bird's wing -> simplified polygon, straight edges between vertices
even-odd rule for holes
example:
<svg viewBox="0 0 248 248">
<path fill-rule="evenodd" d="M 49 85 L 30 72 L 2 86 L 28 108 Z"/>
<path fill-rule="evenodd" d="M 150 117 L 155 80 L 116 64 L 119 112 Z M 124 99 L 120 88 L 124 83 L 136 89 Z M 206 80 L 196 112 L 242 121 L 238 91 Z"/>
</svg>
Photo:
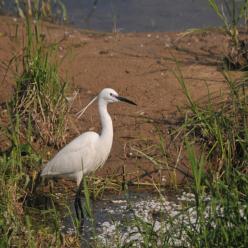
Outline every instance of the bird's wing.
<svg viewBox="0 0 248 248">
<path fill-rule="evenodd" d="M 99 137 L 98 133 L 92 132 L 87 132 L 74 139 L 55 155 L 54 158 L 49 161 L 44 168 L 40 176 L 56 176 L 76 173 L 83 170 L 83 166 L 86 166 L 91 156 L 94 158 L 96 154 L 95 148 L 95 144 Z"/>
</svg>

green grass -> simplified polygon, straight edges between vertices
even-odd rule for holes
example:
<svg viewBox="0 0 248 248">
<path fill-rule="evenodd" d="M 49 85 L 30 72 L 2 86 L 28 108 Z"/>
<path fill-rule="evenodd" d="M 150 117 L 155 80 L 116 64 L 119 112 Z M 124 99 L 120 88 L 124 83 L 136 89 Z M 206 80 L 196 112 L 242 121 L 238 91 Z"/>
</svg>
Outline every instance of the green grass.
<svg viewBox="0 0 248 248">
<path fill-rule="evenodd" d="M 238 26 L 240 22 L 243 18 L 246 18 L 246 13 L 245 8 L 247 7 L 248 1 L 246 0 L 241 1 L 242 3 L 237 4 L 235 0 L 229 1 L 224 0 L 221 4 L 219 4 L 214 0 L 209 0 L 208 2 L 214 11 L 218 16 L 221 20 L 223 22 L 226 33 L 230 36 L 233 43 L 235 47 L 237 47 L 239 42 L 238 33 Z M 240 5 L 239 7 L 238 9 L 238 5 Z"/>
<path fill-rule="evenodd" d="M 32 187 L 34 174 L 40 166 L 41 162 L 41 158 L 32 148 L 28 143 L 20 143 L 19 131 L 20 125 L 19 127 L 18 116 L 15 123 L 11 122 L 11 126 L 9 131 L 11 131 L 13 143 L 9 153 L 3 154 L 0 158 L 0 185 L 1 189 L 0 194 L 1 199 L 0 208 L 0 247 L 22 247 L 26 246 L 31 247 L 37 247 L 39 243 L 44 247 L 47 245 L 51 247 L 60 247 L 61 242 L 57 234 L 58 232 L 58 226 L 54 224 L 54 228 L 46 229 L 42 226 L 36 227 L 36 222 L 33 222 L 32 218 L 27 214 L 24 206 L 26 197 L 29 195 Z M 53 208 L 50 213 L 46 213 L 51 217 L 51 223 L 56 223 L 57 220 L 53 214 L 55 208 Z"/>
<path fill-rule="evenodd" d="M 216 103 L 209 95 L 207 104 L 201 105 L 193 100 L 179 68 L 175 74 L 188 101 L 188 106 L 184 123 L 172 134 L 183 139 L 183 148 L 188 159 L 188 163 L 193 177 L 189 182 L 187 190 L 193 193 L 194 202 L 188 202 L 173 216 L 161 209 L 160 219 L 161 227 L 156 229 L 155 221 L 147 221 L 136 215 L 132 220 L 128 219 L 124 226 L 132 230 L 123 241 L 121 231 L 116 228 L 116 233 L 111 240 L 115 247 L 135 247 L 139 245 L 143 247 L 240 247 L 248 247 L 248 175 L 247 171 L 248 159 L 248 110 L 247 99 L 248 80 L 245 76 L 242 80 L 236 81 L 231 79 L 226 72 L 222 72 L 228 89 L 222 95 L 223 99 Z M 154 165 L 162 169 L 168 169 L 170 158 L 168 153 L 161 133 L 158 145 L 161 155 L 156 157 L 134 148 L 133 150 L 150 161 Z M 99 242 L 97 247 L 109 247 Z M 134 240 L 135 234 L 138 239 Z M 159 191 L 160 196 L 164 194 Z"/>
<path fill-rule="evenodd" d="M 135 228 L 135 233 L 139 234 L 141 247 L 248 247 L 248 177 L 247 173 L 248 153 L 248 114 L 247 95 L 248 79 L 244 78 L 238 82 L 231 79 L 228 74 L 223 73 L 227 86 L 228 92 L 225 99 L 217 104 L 211 100 L 210 93 L 208 103 L 204 106 L 200 105 L 193 100 L 182 75 L 179 69 L 175 74 L 188 101 L 188 106 L 191 112 L 185 116 L 185 121 L 178 130 L 178 135 L 183 141 L 182 146 L 187 156 L 192 175 L 192 179 L 188 189 L 194 196 L 194 201 L 186 204 L 175 216 L 171 216 L 167 213 L 160 213 L 160 219 L 162 224 L 159 230 L 155 230 L 155 222 L 148 222 L 138 216 L 126 222 L 126 227 Z M 41 37 L 39 24 L 32 26 L 27 18 L 26 29 L 26 43 L 23 56 L 23 73 L 17 77 L 16 91 L 10 103 L 6 105 L 9 121 L 8 126 L 1 126 L 1 132 L 7 136 L 11 144 L 8 150 L 2 153 L 0 157 L 0 247 L 63 247 L 79 247 L 79 232 L 71 237 L 68 242 L 61 232 L 62 217 L 54 202 L 49 210 L 40 210 L 25 206 L 26 197 L 32 197 L 32 190 L 37 172 L 40 168 L 42 163 L 42 149 L 38 151 L 34 148 L 36 143 L 58 147 L 62 146 L 66 135 L 66 118 L 68 111 L 68 106 L 65 96 L 67 89 L 67 84 L 60 79 L 56 62 L 49 57 L 56 52 L 56 45 L 48 46 Z M 85 178 L 84 184 L 85 202 L 85 210 L 88 216 L 92 221 L 94 239 L 94 247 L 106 247 L 97 238 L 94 232 L 94 216 L 90 202 L 91 194 L 95 198 L 101 196 L 106 188 L 121 191 L 121 186 L 110 177 L 108 182 L 92 177 L 89 186 Z M 161 132 L 156 151 L 162 156 L 155 156 L 136 149 L 135 151 L 149 160 L 158 168 L 175 171 L 170 166 L 171 160 Z M 139 242 L 127 238 L 122 242 L 117 228 L 117 238 L 112 246 L 117 247 L 134 247 Z M 62 202 L 63 207 L 72 215 L 70 208 Z M 79 228 L 78 224 L 73 218 L 75 229 Z M 159 187 L 155 185 L 161 197 L 161 202 L 163 193 L 159 191 Z M 126 191 L 128 185 L 124 182 Z M 192 219 L 192 212 L 196 214 Z M 171 182 L 175 181 L 171 176 Z"/>
<path fill-rule="evenodd" d="M 36 25 L 31 25 L 30 21 L 27 17 L 26 24 L 26 45 L 25 45 L 22 63 L 23 70 L 22 74 L 17 77 L 16 92 L 10 104 L 13 114 L 18 113 L 22 123 L 26 126 L 31 125 L 33 138 L 42 139 L 42 143 L 59 147 L 65 143 L 67 125 L 66 118 L 69 107 L 65 95 L 67 91 L 67 83 L 60 79 L 58 72 L 58 63 L 50 58 L 56 54 L 56 45 L 47 46 L 41 35 L 39 21 Z"/>
<path fill-rule="evenodd" d="M 209 103 L 203 107 L 195 103 L 192 99 L 180 72 L 177 77 L 188 100 L 189 106 L 192 112 L 192 114 L 187 117 L 182 128 L 184 131 L 186 136 L 193 136 L 198 138 L 198 143 L 205 146 L 208 151 L 207 158 L 216 164 L 210 169 L 214 178 L 224 178 L 230 166 L 238 168 L 239 171 L 244 171 L 248 164 L 248 135 L 247 137 L 248 131 L 247 116 L 248 110 L 247 99 L 247 82 L 245 78 L 239 82 L 235 82 L 225 73 L 223 73 L 228 89 L 227 98 L 229 99 L 223 101 L 216 106 L 209 96 Z"/>
<path fill-rule="evenodd" d="M 56 52 L 56 45 L 49 46 L 42 38 L 39 23 L 32 24 L 28 18 L 26 20 L 26 36 L 22 61 L 22 66 L 23 70 L 21 74 L 17 75 L 15 93 L 10 102 L 6 104 L 6 108 L 8 120 L 8 125 L 0 125 L 1 133 L 7 137 L 10 145 L 6 151 L 1 152 L 0 161 L 0 196 L 1 200 L 0 205 L 0 247 L 60 247 L 63 245 L 66 247 L 78 247 L 78 236 L 71 237 L 69 241 L 64 240 L 61 230 L 61 222 L 62 218 L 53 203 L 49 210 L 43 211 L 36 209 L 36 212 L 30 207 L 26 207 L 26 200 L 36 196 L 32 192 L 37 174 L 41 167 L 43 150 L 39 148 L 51 145 L 55 147 L 59 147 L 63 144 L 66 133 L 66 120 L 69 108 L 65 95 L 67 91 L 67 84 L 60 79 L 58 72 L 58 66 L 55 59 L 51 59 Z"/>
<path fill-rule="evenodd" d="M 210 93 L 207 105 L 202 106 L 193 100 L 182 75 L 179 69 L 175 74 L 188 101 L 188 105 L 187 112 L 185 116 L 185 122 L 178 128 L 176 137 L 180 137 L 184 140 L 183 146 L 188 159 L 188 164 L 191 170 L 192 178 L 187 190 L 193 193 L 194 201 L 187 203 L 179 210 L 175 216 L 171 216 L 162 209 L 160 218 L 161 226 L 159 230 L 155 230 L 153 221 L 145 221 L 138 216 L 134 216 L 134 220 L 125 224 L 130 227 L 137 228 L 130 235 L 130 239 L 135 233 L 140 235 L 139 241 L 133 241 L 127 238 L 123 243 L 119 243 L 117 247 L 134 247 L 138 243 L 142 244 L 141 247 L 239 247 L 248 247 L 248 175 L 247 171 L 248 159 L 248 121 L 247 88 L 248 90 L 247 78 L 237 81 L 232 80 L 227 73 L 223 73 L 227 86 L 227 92 L 218 104 L 212 100 Z M 141 151 L 136 151 L 157 166 L 168 168 L 168 154 L 166 153 L 164 162 Z M 158 146 L 161 146 L 162 134 Z M 163 156 L 165 147 L 161 151 Z"/>
<path fill-rule="evenodd" d="M 209 172 L 204 169 L 208 153 L 206 147 L 201 154 L 197 155 L 194 148 L 194 142 L 185 140 L 185 146 L 193 175 L 193 180 L 188 189 L 193 193 L 194 200 L 186 203 L 177 211 L 175 215 L 170 215 L 170 211 L 166 212 L 164 208 L 161 208 L 160 213 L 159 220 L 161 224 L 159 228 L 156 228 L 156 220 L 152 220 L 148 221 L 141 217 L 134 215 L 134 219 L 126 221 L 125 225 L 132 230 L 125 239 L 121 239 L 121 233 L 118 234 L 118 227 L 116 236 L 112 237 L 115 247 L 135 247 L 139 244 L 142 247 L 221 247 L 247 247 L 248 243 L 247 232 L 248 234 L 248 199 L 247 195 L 248 189 L 248 176 L 233 166 L 226 168 L 226 174 L 225 178 L 213 179 L 213 171 Z M 108 247 L 108 244 L 98 247 Z M 115 240 L 119 235 L 119 239 Z"/>
<path fill-rule="evenodd" d="M 223 23 L 225 33 L 227 34 L 230 39 L 229 44 L 229 49 L 228 53 L 223 56 L 223 65 L 225 69 L 232 70 L 243 70 L 247 71 L 248 68 L 247 63 L 248 63 L 247 58 L 247 53 L 248 53 L 246 45 L 245 46 L 246 41 L 241 38 L 239 31 L 241 25 L 247 32 L 247 23 L 248 11 L 247 13 L 248 1 L 246 0 L 239 1 L 233 0 L 229 1 L 225 0 L 218 2 L 214 0 L 208 0 L 209 3 L 213 10 L 217 15 Z"/>
</svg>

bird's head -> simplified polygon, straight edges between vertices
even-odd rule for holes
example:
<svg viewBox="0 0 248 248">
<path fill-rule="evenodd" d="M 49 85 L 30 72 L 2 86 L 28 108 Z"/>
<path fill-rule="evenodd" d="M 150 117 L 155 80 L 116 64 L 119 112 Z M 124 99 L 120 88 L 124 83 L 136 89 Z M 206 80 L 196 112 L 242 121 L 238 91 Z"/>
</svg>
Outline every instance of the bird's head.
<svg viewBox="0 0 248 248">
<path fill-rule="evenodd" d="M 124 102 L 134 105 L 135 105 L 137 104 L 130 100 L 128 100 L 128 99 L 121 96 L 119 96 L 119 94 L 114 90 L 110 88 L 106 88 L 102 90 L 99 95 L 98 98 L 101 99 L 105 100 L 108 103 L 112 103 L 121 101 Z"/>
<path fill-rule="evenodd" d="M 100 101 L 100 105 L 102 103 L 108 104 L 106 103 L 112 103 L 121 101 L 124 102 L 134 105 L 138 105 L 132 101 L 118 95 L 118 93 L 114 90 L 110 88 L 105 88 L 100 92 L 98 96 L 97 95 L 94 99 L 93 98 L 89 104 L 77 113 L 77 118 L 80 118 L 89 106 L 97 99 Z"/>
</svg>

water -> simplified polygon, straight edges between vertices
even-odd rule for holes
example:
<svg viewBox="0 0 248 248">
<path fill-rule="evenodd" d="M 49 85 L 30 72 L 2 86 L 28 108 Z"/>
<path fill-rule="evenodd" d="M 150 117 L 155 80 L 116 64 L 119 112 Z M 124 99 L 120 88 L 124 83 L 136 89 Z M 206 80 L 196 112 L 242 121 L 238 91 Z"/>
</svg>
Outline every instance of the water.
<svg viewBox="0 0 248 248">
<path fill-rule="evenodd" d="M 139 244 L 140 240 L 140 233 L 131 224 L 135 217 L 140 218 L 147 223 L 156 223 L 156 228 L 160 229 L 161 223 L 161 213 L 163 217 L 177 214 L 180 208 L 179 200 L 180 202 L 183 195 L 177 196 L 175 192 L 167 192 L 165 196 L 159 196 L 150 192 L 134 192 L 130 191 L 127 195 L 114 195 L 108 194 L 102 199 L 91 203 L 92 206 L 95 224 L 92 229 L 92 223 L 89 219 L 85 218 L 83 231 L 82 232 L 82 242 L 84 242 L 81 247 L 89 247 L 87 246 L 92 240 L 94 231 L 98 240 L 98 241 L 107 246 L 116 242 L 119 237 L 122 244 L 136 240 Z M 72 222 L 71 215 L 64 218 L 64 224 L 61 230 L 65 233 L 70 234 L 76 233 L 75 232 Z M 73 202 L 71 204 L 71 211 L 74 212 Z M 192 200 L 192 194 L 190 197 L 186 194 L 188 200 Z"/>
<path fill-rule="evenodd" d="M 150 192 L 130 192 L 125 196 L 109 195 L 100 201 L 96 201 L 92 205 L 94 213 L 95 223 L 93 229 L 89 221 L 86 221 L 82 232 L 81 247 L 94 247 L 94 242 L 91 242 L 94 238 L 105 247 L 144 247 L 143 243 L 150 239 L 149 243 L 153 242 L 153 247 L 164 247 L 163 243 L 166 241 L 170 247 L 191 247 L 190 236 L 194 233 L 199 234 L 204 226 L 199 225 L 199 217 L 194 194 L 185 192 L 164 192 L 160 195 L 156 195 Z M 222 219 L 226 211 L 221 203 L 211 202 L 212 197 L 206 194 L 201 200 L 201 210 L 206 222 L 209 228 L 216 228 L 219 224 L 219 218 Z M 246 211 L 247 207 L 246 203 L 239 202 L 237 218 L 245 223 L 247 219 Z M 65 223 L 64 232 L 70 234 L 76 232 L 69 221 L 65 219 Z"/>
<path fill-rule="evenodd" d="M 69 19 L 72 25 L 81 28 L 93 29 L 100 31 L 111 31 L 115 30 L 125 32 L 152 32 L 157 31 L 161 32 L 168 31 L 182 31 L 191 28 L 199 28 L 222 25 L 221 22 L 209 5 L 207 0 L 99 0 L 92 1 L 94 0 L 63 0 L 67 8 Z"/>
</svg>

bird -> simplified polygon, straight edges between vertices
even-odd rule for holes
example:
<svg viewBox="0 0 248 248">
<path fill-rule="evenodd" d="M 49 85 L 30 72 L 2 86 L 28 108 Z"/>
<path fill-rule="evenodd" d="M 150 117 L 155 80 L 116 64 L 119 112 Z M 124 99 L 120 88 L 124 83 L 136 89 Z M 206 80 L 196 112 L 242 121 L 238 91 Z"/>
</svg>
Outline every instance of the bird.
<svg viewBox="0 0 248 248">
<path fill-rule="evenodd" d="M 82 115 L 88 106 L 98 99 L 98 108 L 100 116 L 101 126 L 102 128 L 100 134 L 92 131 L 88 131 L 83 133 L 74 139 L 68 144 L 63 147 L 44 167 L 40 174 L 42 178 L 53 178 L 60 177 L 69 178 L 76 181 L 77 185 L 77 189 L 74 202 L 74 206 L 76 213 L 77 219 L 84 219 L 83 208 L 81 202 L 81 194 L 83 181 L 83 177 L 95 171 L 104 165 L 111 151 L 113 140 L 113 127 L 112 120 L 107 108 L 109 103 L 124 102 L 134 105 L 138 105 L 136 103 L 121 96 L 113 89 L 109 88 L 104 88 L 82 111 L 78 112 L 78 119 Z"/>
</svg>

